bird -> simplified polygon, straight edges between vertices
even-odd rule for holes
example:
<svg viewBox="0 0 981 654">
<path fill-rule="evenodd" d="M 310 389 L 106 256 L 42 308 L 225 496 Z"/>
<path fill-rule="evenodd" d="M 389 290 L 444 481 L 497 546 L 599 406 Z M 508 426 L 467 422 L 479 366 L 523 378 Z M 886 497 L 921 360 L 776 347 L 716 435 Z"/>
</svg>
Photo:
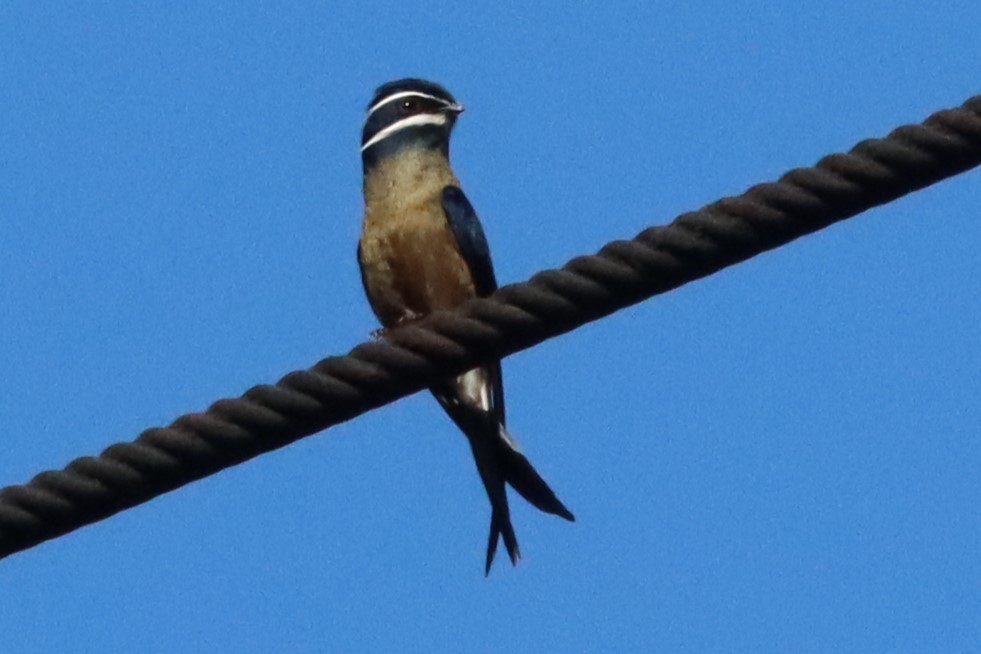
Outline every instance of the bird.
<svg viewBox="0 0 981 654">
<path fill-rule="evenodd" d="M 487 297 L 498 288 L 486 235 L 449 162 L 450 135 L 464 107 L 440 84 L 411 77 L 389 82 L 377 88 L 368 106 L 362 132 L 361 150 L 363 169 L 364 216 L 357 254 L 364 290 L 371 308 L 381 324 L 380 338 L 388 329 L 413 322 L 436 310 L 451 309 L 475 297 Z M 433 384 L 429 390 L 469 442 L 476 467 L 492 508 L 485 563 L 485 576 L 489 574 L 501 538 L 514 566 L 522 556 L 511 520 L 506 485 L 510 485 L 519 495 L 540 510 L 574 522 L 575 518 L 528 460 L 506 427 L 503 381 L 500 361 L 495 361 Z"/>
</svg>

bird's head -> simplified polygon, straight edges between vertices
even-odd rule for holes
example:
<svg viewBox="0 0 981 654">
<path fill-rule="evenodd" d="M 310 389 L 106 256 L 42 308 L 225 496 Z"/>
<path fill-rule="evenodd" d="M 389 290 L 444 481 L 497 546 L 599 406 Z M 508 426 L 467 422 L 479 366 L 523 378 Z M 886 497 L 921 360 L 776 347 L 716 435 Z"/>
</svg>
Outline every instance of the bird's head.
<svg viewBox="0 0 981 654">
<path fill-rule="evenodd" d="M 438 149 L 448 156 L 449 138 L 457 117 L 464 109 L 446 89 L 435 83 L 419 79 L 409 78 L 386 83 L 377 89 L 368 107 L 363 129 L 361 151 L 366 171 L 383 158 L 404 148 Z"/>
</svg>

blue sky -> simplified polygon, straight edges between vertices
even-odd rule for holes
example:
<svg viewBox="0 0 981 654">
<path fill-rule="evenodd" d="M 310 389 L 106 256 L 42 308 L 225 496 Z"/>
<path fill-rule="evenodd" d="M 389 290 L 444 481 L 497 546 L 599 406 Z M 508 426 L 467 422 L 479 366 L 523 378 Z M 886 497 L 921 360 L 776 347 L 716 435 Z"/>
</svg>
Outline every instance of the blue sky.
<svg viewBox="0 0 981 654">
<path fill-rule="evenodd" d="M 466 445 L 428 395 L 413 397 L 0 563 L 0 648 L 4 653 L 74 651 L 469 651 L 969 651 L 981 641 L 981 333 L 979 172 L 972 172 L 506 360 L 510 425 L 539 468 L 579 519 L 573 526 L 515 502 L 515 522 L 526 560 L 481 574 L 489 510 Z M 541 3 L 277 3 L 4 3 L 0 8 L 0 300 L 4 315 L 0 352 L 0 484 L 19 483 L 36 474 L 354 346 L 376 326 L 363 296 L 354 255 L 361 213 L 359 141 L 362 110 L 376 84 L 409 74 L 440 80 L 467 106 L 453 141 L 454 165 L 485 225 L 500 280 L 511 282 L 818 158 L 979 93 L 981 6 L 974 2 L 888 2 L 859 3 Z"/>
</svg>

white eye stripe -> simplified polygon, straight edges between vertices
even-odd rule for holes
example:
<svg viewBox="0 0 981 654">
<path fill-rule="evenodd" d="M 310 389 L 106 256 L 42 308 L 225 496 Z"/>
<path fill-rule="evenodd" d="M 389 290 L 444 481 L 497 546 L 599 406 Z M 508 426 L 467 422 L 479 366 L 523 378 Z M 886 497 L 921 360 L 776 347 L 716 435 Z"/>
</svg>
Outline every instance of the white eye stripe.
<svg viewBox="0 0 981 654">
<path fill-rule="evenodd" d="M 386 96 L 368 109 L 367 116 L 369 116 L 382 106 L 399 99 L 407 97 L 417 97 L 436 101 L 443 104 L 449 104 L 445 99 L 435 96 L 417 91 L 403 91 Z"/>
<path fill-rule="evenodd" d="M 447 115 L 440 113 L 429 113 L 427 114 L 418 114 L 400 120 L 386 127 L 378 132 L 361 147 L 361 152 L 363 152 L 372 146 L 396 132 L 407 128 L 425 125 L 436 125 L 441 126 L 447 124 Z"/>
</svg>

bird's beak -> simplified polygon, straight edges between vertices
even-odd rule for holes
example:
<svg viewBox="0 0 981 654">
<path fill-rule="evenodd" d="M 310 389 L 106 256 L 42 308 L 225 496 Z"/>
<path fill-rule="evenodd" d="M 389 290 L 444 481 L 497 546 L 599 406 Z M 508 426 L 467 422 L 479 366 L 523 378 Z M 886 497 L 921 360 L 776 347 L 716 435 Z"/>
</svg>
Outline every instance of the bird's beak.
<svg viewBox="0 0 981 654">
<path fill-rule="evenodd" d="M 451 114 L 456 115 L 460 114 L 465 110 L 464 106 L 458 103 L 453 103 L 445 106 L 444 111 Z"/>
</svg>

